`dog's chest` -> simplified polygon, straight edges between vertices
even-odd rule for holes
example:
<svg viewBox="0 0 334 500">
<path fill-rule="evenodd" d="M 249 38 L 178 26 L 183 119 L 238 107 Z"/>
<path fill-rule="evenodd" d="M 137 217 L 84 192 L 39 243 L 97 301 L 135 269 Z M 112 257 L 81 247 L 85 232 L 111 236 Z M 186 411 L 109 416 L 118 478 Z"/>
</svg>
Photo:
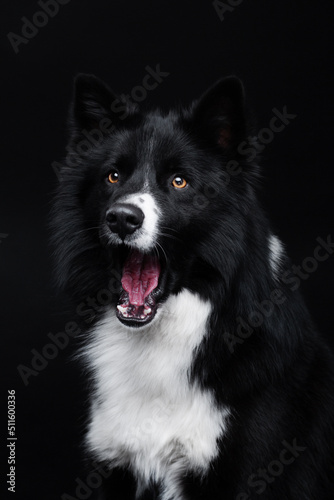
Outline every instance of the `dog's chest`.
<svg viewBox="0 0 334 500">
<path fill-rule="evenodd" d="M 119 465 L 130 465 L 134 472 L 146 482 L 150 477 L 165 478 L 171 470 L 205 469 L 217 453 L 217 440 L 224 430 L 228 411 L 216 407 L 212 394 L 188 382 L 188 372 L 196 349 L 205 334 L 207 322 L 211 309 L 211 305 L 184 289 L 178 296 L 171 296 L 162 308 L 154 322 L 143 329 L 136 330 L 124 328 L 111 312 L 95 330 L 93 343 L 87 353 L 88 361 L 95 371 L 97 388 L 92 409 L 92 416 L 87 438 L 89 446 L 101 459 L 110 460 Z"/>
</svg>

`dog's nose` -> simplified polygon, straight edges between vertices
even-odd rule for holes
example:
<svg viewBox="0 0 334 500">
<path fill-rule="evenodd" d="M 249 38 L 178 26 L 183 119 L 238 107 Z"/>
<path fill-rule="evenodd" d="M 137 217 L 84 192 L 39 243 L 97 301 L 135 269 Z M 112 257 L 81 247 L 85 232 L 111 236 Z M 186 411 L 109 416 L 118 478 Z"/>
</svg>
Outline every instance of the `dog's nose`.
<svg viewBox="0 0 334 500">
<path fill-rule="evenodd" d="M 142 226 L 144 218 L 144 214 L 141 209 L 134 205 L 128 204 L 115 204 L 112 208 L 107 211 L 106 216 L 106 220 L 109 227 L 112 232 L 118 234 L 124 241 L 125 236 L 133 233 Z"/>
</svg>

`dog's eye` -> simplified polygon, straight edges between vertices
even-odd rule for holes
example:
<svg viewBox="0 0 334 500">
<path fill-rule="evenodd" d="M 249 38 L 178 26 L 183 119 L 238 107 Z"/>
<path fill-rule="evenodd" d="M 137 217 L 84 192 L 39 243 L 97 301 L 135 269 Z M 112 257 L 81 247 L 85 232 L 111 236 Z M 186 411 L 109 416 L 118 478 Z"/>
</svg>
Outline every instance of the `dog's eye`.
<svg viewBox="0 0 334 500">
<path fill-rule="evenodd" d="M 114 170 L 109 174 L 108 179 L 108 181 L 111 183 L 117 183 L 119 179 L 119 175 L 117 171 L 115 170 Z"/>
<path fill-rule="evenodd" d="M 182 189 L 186 187 L 187 186 L 187 182 L 183 177 L 177 176 L 173 179 L 172 183 L 173 187 L 177 188 L 178 189 Z"/>
</svg>

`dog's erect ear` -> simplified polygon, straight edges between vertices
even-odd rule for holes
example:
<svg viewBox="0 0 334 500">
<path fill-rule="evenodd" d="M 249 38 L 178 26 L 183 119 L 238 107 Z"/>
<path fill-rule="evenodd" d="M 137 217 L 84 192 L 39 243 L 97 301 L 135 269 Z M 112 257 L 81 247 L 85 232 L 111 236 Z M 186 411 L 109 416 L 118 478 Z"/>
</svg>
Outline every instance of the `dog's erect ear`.
<svg viewBox="0 0 334 500">
<path fill-rule="evenodd" d="M 93 75 L 84 74 L 80 74 L 75 78 L 74 89 L 74 97 L 71 108 L 70 115 L 70 126 L 73 132 L 79 133 L 85 130 L 99 129 L 101 126 L 106 127 L 107 119 L 109 120 L 109 126 L 118 124 L 120 120 L 125 120 L 127 116 L 135 111 L 135 106 L 130 103 L 126 102 L 114 94 L 106 84 Z"/>
<path fill-rule="evenodd" d="M 225 149 L 237 146 L 243 137 L 245 132 L 244 89 L 240 80 L 234 76 L 230 76 L 220 80 L 206 91 L 196 103 L 193 109 L 193 118 L 195 127 L 200 129 L 202 134 L 206 136 L 209 141 Z"/>
</svg>

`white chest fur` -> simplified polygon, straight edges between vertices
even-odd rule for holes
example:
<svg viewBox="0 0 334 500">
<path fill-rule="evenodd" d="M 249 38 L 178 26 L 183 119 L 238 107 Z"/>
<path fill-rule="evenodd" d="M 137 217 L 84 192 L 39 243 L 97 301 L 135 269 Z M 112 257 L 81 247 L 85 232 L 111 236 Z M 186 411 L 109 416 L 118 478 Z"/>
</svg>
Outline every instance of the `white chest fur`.
<svg viewBox="0 0 334 500">
<path fill-rule="evenodd" d="M 211 311 L 211 304 L 202 300 L 187 290 L 183 290 L 179 295 L 170 297 L 158 313 L 152 324 L 138 330 L 130 329 L 122 325 L 115 316 L 114 311 L 110 311 L 92 333 L 92 342 L 85 354 L 95 373 L 97 388 L 94 400 L 87 439 L 89 448 L 101 459 L 105 459 L 120 465 L 129 465 L 144 485 L 151 478 L 164 481 L 165 489 L 161 499 L 179 498 L 175 480 L 188 470 L 204 471 L 218 452 L 217 439 L 225 430 L 228 409 L 217 409 L 211 393 L 189 383 L 188 372 L 196 349 L 206 332 L 207 321 Z"/>
</svg>

